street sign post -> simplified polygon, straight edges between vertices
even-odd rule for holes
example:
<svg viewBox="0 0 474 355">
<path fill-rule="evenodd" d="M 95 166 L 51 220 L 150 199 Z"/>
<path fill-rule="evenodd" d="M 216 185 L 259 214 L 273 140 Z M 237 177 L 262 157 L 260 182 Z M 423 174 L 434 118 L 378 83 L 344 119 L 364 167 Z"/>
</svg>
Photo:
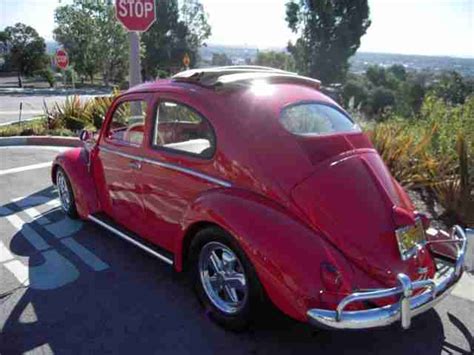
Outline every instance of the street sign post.
<svg viewBox="0 0 474 355">
<path fill-rule="evenodd" d="M 66 85 L 66 77 L 65 70 L 68 68 L 69 64 L 69 58 L 68 54 L 66 50 L 62 48 L 58 48 L 56 52 L 55 57 L 56 66 L 61 69 L 63 77 L 63 82 L 64 88 Z"/>
<path fill-rule="evenodd" d="M 117 20 L 129 31 L 130 54 L 129 81 L 130 87 L 141 83 L 140 62 L 139 51 L 140 53 L 138 32 L 146 32 L 156 20 L 155 0 L 116 0 L 115 12 Z"/>
<path fill-rule="evenodd" d="M 185 53 L 182 60 L 183 64 L 188 71 L 190 63 L 190 58 L 188 54 L 189 53 Z"/>
</svg>

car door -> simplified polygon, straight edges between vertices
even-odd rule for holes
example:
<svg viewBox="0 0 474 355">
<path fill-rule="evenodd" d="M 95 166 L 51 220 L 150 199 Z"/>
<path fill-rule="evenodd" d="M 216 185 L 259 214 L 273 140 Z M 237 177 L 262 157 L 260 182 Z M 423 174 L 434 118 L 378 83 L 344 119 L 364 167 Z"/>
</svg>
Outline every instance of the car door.
<svg viewBox="0 0 474 355">
<path fill-rule="evenodd" d="M 212 178 L 212 164 L 216 142 L 214 130 L 205 115 L 199 112 L 192 106 L 181 101 L 176 96 L 161 94 L 154 104 L 152 124 L 149 144 L 145 148 L 145 157 L 141 171 L 142 177 L 142 198 L 145 216 L 147 222 L 142 234 L 147 239 L 173 253 L 175 237 L 182 232 L 180 223 L 187 208 L 200 193 L 216 186 L 217 179 Z"/>
<path fill-rule="evenodd" d="M 135 94 L 121 97 L 112 108 L 110 117 L 99 142 L 97 155 L 94 161 L 94 173 L 96 181 L 102 186 L 98 190 L 99 198 L 103 211 L 119 224 L 137 233 L 137 225 L 143 223 L 144 212 L 140 197 L 139 184 L 139 171 L 142 165 L 141 160 L 145 138 L 145 127 L 149 104 L 149 94 Z"/>
</svg>

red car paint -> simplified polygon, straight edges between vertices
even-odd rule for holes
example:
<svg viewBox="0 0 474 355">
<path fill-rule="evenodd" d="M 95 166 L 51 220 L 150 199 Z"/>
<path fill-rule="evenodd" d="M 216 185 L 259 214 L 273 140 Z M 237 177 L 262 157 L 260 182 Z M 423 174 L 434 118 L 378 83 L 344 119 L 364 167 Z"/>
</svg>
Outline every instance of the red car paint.
<svg viewBox="0 0 474 355">
<path fill-rule="evenodd" d="M 62 166 L 71 180 L 79 214 L 83 219 L 96 212 L 104 212 L 118 223 L 172 253 L 176 270 L 184 270 L 190 240 L 203 225 L 212 224 L 220 226 L 233 236 L 251 261 L 270 300 L 285 313 L 296 319 L 305 321 L 307 310 L 314 307 L 333 309 L 343 297 L 356 290 L 394 286 L 398 272 L 405 273 L 415 280 L 419 278 L 418 269 L 422 267 L 429 269 L 425 277 L 432 277 L 436 268 L 427 250 L 421 249 L 418 255 L 406 261 L 401 260 L 395 236 L 395 228 L 415 223 L 416 214 L 407 195 L 392 177 L 367 137 L 359 132 L 303 137 L 288 132 L 279 121 L 280 111 L 289 105 L 300 102 L 318 102 L 341 109 L 337 104 L 314 88 L 293 84 L 273 84 L 271 95 L 257 95 L 248 89 L 218 91 L 188 83 L 162 80 L 138 86 L 119 96 L 114 102 L 105 119 L 102 131 L 95 145 L 88 148 L 75 148 L 59 155 L 53 165 L 53 181 L 57 166 Z M 164 99 L 186 104 L 208 119 L 218 140 L 213 158 L 204 159 L 151 147 L 153 117 L 157 103 Z M 143 143 L 140 147 L 117 145 L 105 139 L 111 114 L 118 103 L 132 98 L 145 100 L 148 104 Z M 108 153 L 103 148 L 156 161 L 162 165 L 144 164 L 141 170 L 130 169 L 130 158 Z M 122 193 L 122 199 L 113 201 L 116 190 Z"/>
</svg>

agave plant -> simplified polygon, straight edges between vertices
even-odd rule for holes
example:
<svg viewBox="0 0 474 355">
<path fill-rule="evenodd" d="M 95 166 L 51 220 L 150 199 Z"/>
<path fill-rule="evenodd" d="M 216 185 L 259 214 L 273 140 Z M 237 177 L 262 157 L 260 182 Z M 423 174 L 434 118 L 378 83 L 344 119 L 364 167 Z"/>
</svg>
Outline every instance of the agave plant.
<svg viewBox="0 0 474 355">
<path fill-rule="evenodd" d="M 106 96 L 96 97 L 92 99 L 88 102 L 88 106 L 87 109 L 91 118 L 93 125 L 96 129 L 100 129 L 102 125 L 105 115 L 116 96 L 118 96 L 120 92 L 119 90 L 114 90 L 111 96 Z"/>
<path fill-rule="evenodd" d="M 429 153 L 429 148 L 433 134 L 436 130 L 436 124 L 419 132 L 408 126 L 395 121 L 391 121 L 377 124 L 368 132 L 375 147 L 385 162 L 394 177 L 403 185 L 407 187 L 420 187 L 427 186 L 431 181 L 428 172 L 437 161 Z"/>
<path fill-rule="evenodd" d="M 64 103 L 55 103 L 52 109 L 45 112 L 47 116 L 48 124 L 49 129 L 65 128 L 73 131 L 77 131 L 84 128 L 92 125 L 92 118 L 88 109 L 88 103 L 81 100 L 79 96 L 67 96 Z"/>
<path fill-rule="evenodd" d="M 454 173 L 442 163 L 438 164 L 431 172 L 435 176 L 434 181 L 431 185 L 439 203 L 443 206 L 448 214 L 454 217 L 457 221 L 470 227 L 474 227 L 474 185 L 473 178 L 470 174 L 470 170 L 474 167 L 473 161 L 474 159 L 469 157 L 468 150 L 468 145 L 463 133 L 458 134 L 456 149 L 458 157 L 458 166 Z"/>
</svg>

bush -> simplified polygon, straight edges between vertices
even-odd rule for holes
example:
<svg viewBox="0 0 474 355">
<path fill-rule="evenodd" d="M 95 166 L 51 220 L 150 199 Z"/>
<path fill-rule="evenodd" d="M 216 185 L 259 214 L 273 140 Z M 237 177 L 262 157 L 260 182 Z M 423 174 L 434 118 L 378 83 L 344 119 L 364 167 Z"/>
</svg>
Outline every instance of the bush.
<svg viewBox="0 0 474 355">
<path fill-rule="evenodd" d="M 423 102 L 420 117 L 408 119 L 394 115 L 388 116 L 385 122 L 365 124 L 374 145 L 381 155 L 392 174 L 403 186 L 415 188 L 425 188 L 433 192 L 438 201 L 453 218 L 451 219 L 473 227 L 474 212 L 473 207 L 474 191 L 474 97 L 468 98 L 464 105 L 453 105 L 433 96 L 427 96 Z"/>
<path fill-rule="evenodd" d="M 111 104 L 115 98 L 120 92 L 119 90 L 114 90 L 111 96 L 96 97 L 92 99 L 88 102 L 88 107 L 87 109 L 89 113 L 92 120 L 93 125 L 96 129 L 100 129 L 106 114 Z"/>
<path fill-rule="evenodd" d="M 0 127 L 0 137 L 20 136 L 31 135 L 44 135 L 47 131 L 44 117 L 40 119 L 26 122 L 22 123 L 16 123 Z"/>
<path fill-rule="evenodd" d="M 92 118 L 89 110 L 88 109 L 88 102 L 80 100 L 79 96 L 68 96 L 63 104 L 55 103 L 52 109 L 45 112 L 48 118 L 48 122 L 54 122 L 54 127 L 50 123 L 50 128 L 65 128 L 74 131 L 78 131 L 92 125 Z"/>
<path fill-rule="evenodd" d="M 44 79 L 44 80 L 48 82 L 48 83 L 51 88 L 54 87 L 56 80 L 54 72 L 50 69 L 49 68 L 45 69 L 39 70 L 35 72 L 35 75 L 37 75 Z"/>
<path fill-rule="evenodd" d="M 384 87 L 378 87 L 374 89 L 371 95 L 370 101 L 369 103 L 372 114 L 380 114 L 388 108 L 394 106 L 395 102 L 395 95 L 393 91 Z"/>
</svg>

